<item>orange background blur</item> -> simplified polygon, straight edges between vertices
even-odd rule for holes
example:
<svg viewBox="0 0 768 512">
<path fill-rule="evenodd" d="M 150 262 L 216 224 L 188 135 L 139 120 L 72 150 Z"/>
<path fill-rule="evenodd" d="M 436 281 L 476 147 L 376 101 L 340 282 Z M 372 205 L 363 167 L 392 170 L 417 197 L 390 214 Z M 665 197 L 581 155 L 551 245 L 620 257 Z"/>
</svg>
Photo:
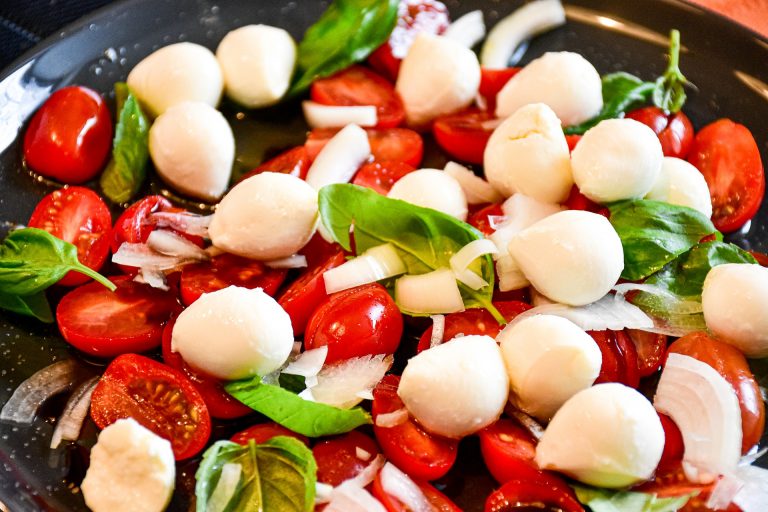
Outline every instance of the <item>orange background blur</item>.
<svg viewBox="0 0 768 512">
<path fill-rule="evenodd" d="M 761 34 L 768 37 L 768 0 L 688 0 L 689 2 L 698 4 L 727 16 Z"/>
</svg>

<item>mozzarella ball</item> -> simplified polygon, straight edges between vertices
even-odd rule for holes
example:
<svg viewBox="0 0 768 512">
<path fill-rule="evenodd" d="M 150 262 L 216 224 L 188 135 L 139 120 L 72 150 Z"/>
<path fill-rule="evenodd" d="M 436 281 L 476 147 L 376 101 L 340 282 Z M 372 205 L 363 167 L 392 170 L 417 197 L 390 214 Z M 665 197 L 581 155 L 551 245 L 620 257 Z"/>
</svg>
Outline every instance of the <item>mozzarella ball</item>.
<svg viewBox="0 0 768 512">
<path fill-rule="evenodd" d="M 664 157 L 659 175 L 652 188 L 644 198 L 648 199 L 666 202 L 675 205 L 686 206 L 697 210 L 709 218 L 712 214 L 712 205 L 710 193 L 707 183 L 700 171 L 696 167 L 684 160 L 672 157 Z"/>
<path fill-rule="evenodd" d="M 530 415 L 547 422 L 565 402 L 576 393 L 591 386 L 599 374 L 602 361 L 601 351 L 591 336 L 567 319 L 549 315 L 537 315 L 523 319 L 503 330 L 497 338 L 500 344 L 510 381 L 510 400 L 517 407 Z"/>
<path fill-rule="evenodd" d="M 466 196 L 459 182 L 454 178 L 444 171 L 435 169 L 421 169 L 405 175 L 397 181 L 388 193 L 388 197 L 405 201 L 415 205 L 440 211 L 464 221 L 467 217 L 468 209 Z"/>
<path fill-rule="evenodd" d="M 400 380 L 398 392 L 407 409 L 421 425 L 433 433 L 452 438 L 460 438 L 471 434 L 494 422 L 500 417 L 508 397 L 508 380 L 500 349 L 491 337 L 473 335 L 457 338 L 420 353 L 409 360 Z"/>
<path fill-rule="evenodd" d="M 515 193 L 521 193 L 542 202 L 555 203 L 565 202 L 573 185 L 569 149 L 559 120 L 553 111 L 543 103 L 523 106 L 496 128 L 490 138 L 484 153 L 484 168 L 487 181 L 497 190 L 507 197 Z"/>
<path fill-rule="evenodd" d="M 549 52 L 529 63 L 506 84 L 497 95 L 496 115 L 500 118 L 509 116 L 523 106 L 532 103 L 545 103 L 552 109 L 565 126 L 579 124 L 596 116 L 603 107 L 602 85 L 600 76 L 592 64 L 579 54 L 570 52 Z"/>
<path fill-rule="evenodd" d="M 722 264 L 711 269 L 705 278 L 702 295 L 703 312 L 707 327 L 718 337 L 736 347 L 747 356 L 756 358 L 768 356 L 768 316 L 764 307 L 768 302 L 768 268 L 755 264 Z"/>
<path fill-rule="evenodd" d="M 396 89 L 404 104 L 407 120 L 410 125 L 421 126 L 441 115 L 455 112 L 470 105 L 477 95 L 480 82 L 480 66 L 476 54 L 456 41 L 443 37 L 421 32 L 416 38 L 408 53 L 402 62 L 396 84 Z"/>
<path fill-rule="evenodd" d="M 573 178 L 582 193 L 594 202 L 605 203 L 626 199 L 641 198 L 651 190 L 660 173 L 663 157 L 661 145 L 655 133 L 646 125 L 632 119 L 611 119 L 603 121 L 585 133 L 571 155 Z"/>
<path fill-rule="evenodd" d="M 538 291 L 553 301 L 576 306 L 583 305 L 596 301 L 608 293 L 618 280 L 624 267 L 623 249 L 618 235 L 605 217 L 588 211 L 566 210 L 547 217 L 520 233 L 510 241 L 509 250 L 526 277 Z"/>
<path fill-rule="evenodd" d="M 153 118 L 158 116 L 174 105 L 187 101 L 199 101 L 214 107 L 219 103 L 223 88 L 223 79 L 221 70 L 214 54 L 208 49 L 198 44 L 183 42 L 161 48 L 140 61 L 128 75 L 127 83 Z"/>
<path fill-rule="evenodd" d="M 304 247 L 314 233 L 318 218 L 318 193 L 302 179 L 286 174 L 265 172 L 242 181 L 231 190 L 219 204 L 209 227 L 209 234 L 214 246 L 228 252 L 252 259 L 269 260 L 291 256 Z"/>
<path fill-rule="evenodd" d="M 232 130 L 222 114 L 204 102 L 184 102 L 171 107 L 158 117 L 152 125 L 149 134 L 149 151 L 153 162 L 160 177 L 171 186 L 183 194 L 208 201 L 217 200 L 226 191 L 229 181 L 235 153 L 235 144 Z"/>
<path fill-rule="evenodd" d="M 216 56 L 223 72 L 226 95 L 234 101 L 248 108 L 267 106 L 278 102 L 288 90 L 296 61 L 296 45 L 289 33 L 282 29 L 265 25 L 248 25 L 229 32 L 221 41 L 216 51 Z"/>
<path fill-rule="evenodd" d="M 255 375 L 264 376 L 280 368 L 287 359 L 293 347 L 293 332 L 290 317 L 275 300 L 259 288 L 253 289 L 231 286 L 201 296 L 178 316 L 172 331 L 172 350 L 179 353 L 187 364 L 204 373 L 223 380 L 236 380 L 251 377 Z"/>
<path fill-rule="evenodd" d="M 546 429 L 536 449 L 535 461 L 540 468 L 562 472 L 584 483 L 600 487 L 617 488 L 625 487 L 650 478 L 654 472 L 663 452 L 665 437 L 660 420 L 650 401 L 636 390 L 618 383 L 608 383 L 594 386 L 579 392 L 570 399 L 559 409 Z"/>
</svg>

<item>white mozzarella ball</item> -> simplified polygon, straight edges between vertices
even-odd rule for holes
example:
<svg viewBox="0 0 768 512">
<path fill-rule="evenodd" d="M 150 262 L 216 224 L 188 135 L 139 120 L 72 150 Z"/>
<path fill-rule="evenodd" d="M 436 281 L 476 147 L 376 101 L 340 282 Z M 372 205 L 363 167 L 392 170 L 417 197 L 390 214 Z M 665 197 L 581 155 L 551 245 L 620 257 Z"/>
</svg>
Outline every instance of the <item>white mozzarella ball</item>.
<svg viewBox="0 0 768 512">
<path fill-rule="evenodd" d="M 459 438 L 472 434 L 497 420 L 501 414 L 508 397 L 508 380 L 500 349 L 491 337 L 473 335 L 457 338 L 422 352 L 409 360 L 400 380 L 398 392 L 407 409 L 421 425 L 433 433 L 452 438 Z"/>
<path fill-rule="evenodd" d="M 402 62 L 395 88 L 404 103 L 408 124 L 418 126 L 423 125 L 440 115 L 452 113 L 468 106 L 473 102 L 477 94 L 480 82 L 480 66 L 476 54 L 458 42 L 447 38 L 422 32 L 416 38 L 408 53 Z"/>
<path fill-rule="evenodd" d="M 712 214 L 712 203 L 709 189 L 705 179 L 695 166 L 684 160 L 672 157 L 664 157 L 658 178 L 645 198 L 669 203 L 675 205 L 686 206 L 697 210 L 709 218 Z"/>
<path fill-rule="evenodd" d="M 618 280 L 624 267 L 623 249 L 618 235 L 607 219 L 600 215 L 586 211 L 568 210 L 552 215 L 536 223 L 513 238 L 509 245 L 509 249 L 525 276 L 539 292 L 554 301 L 575 306 L 583 305 L 596 301 L 608 293 Z"/>
<path fill-rule="evenodd" d="M 591 336 L 567 319 L 550 315 L 536 315 L 522 320 L 503 330 L 497 338 L 500 344 L 510 381 L 510 399 L 516 407 L 541 420 L 548 421 L 563 404 L 576 393 L 591 386 L 599 374 L 602 361 L 601 351 Z"/>
<path fill-rule="evenodd" d="M 302 179 L 287 174 L 266 172 L 244 180 L 233 188 L 220 202 L 209 227 L 209 234 L 214 246 L 231 253 L 258 260 L 270 260 L 291 256 L 304 247 L 314 233 L 318 218 L 318 193 Z"/>
<path fill-rule="evenodd" d="M 437 210 L 457 218 L 463 221 L 467 218 L 468 209 L 466 196 L 459 182 L 454 178 L 444 171 L 435 169 L 421 169 L 405 175 L 395 183 L 388 194 L 390 198 L 399 199 L 423 207 Z"/>
<path fill-rule="evenodd" d="M 503 87 L 497 96 L 496 116 L 502 118 L 511 115 L 524 105 L 532 103 L 545 103 L 552 109 L 565 126 L 579 124 L 596 116 L 603 107 L 602 85 L 600 76 L 592 64 L 579 54 L 570 52 L 548 52 L 528 64 Z"/>
<path fill-rule="evenodd" d="M 214 107 L 219 103 L 223 88 L 223 80 L 222 73 L 215 55 L 208 49 L 198 44 L 183 42 L 161 48 L 140 61 L 128 75 L 127 83 L 153 118 L 158 116 L 172 106 L 185 101 L 200 101 Z"/>
<path fill-rule="evenodd" d="M 190 366 L 209 375 L 225 380 L 236 380 L 251 377 L 255 375 L 264 376 L 280 368 L 287 359 L 293 347 L 294 338 L 290 317 L 275 300 L 259 288 L 253 289 L 232 286 L 204 294 L 180 314 L 175 323 L 172 333 L 172 350 L 179 353 Z"/>
<path fill-rule="evenodd" d="M 279 101 L 288 90 L 295 65 L 297 52 L 295 43 L 289 33 L 283 29 L 265 25 L 248 25 L 229 32 L 221 41 L 216 51 L 216 56 L 223 72 L 226 95 L 234 101 L 248 108 L 253 108 L 271 105 Z"/>
<path fill-rule="evenodd" d="M 661 145 L 656 135 L 648 126 L 632 119 L 625 118 L 604 120 L 586 132 L 572 153 L 572 161 L 573 179 L 585 196 L 598 203 L 606 203 L 625 199 L 642 198 L 651 190 L 660 173 L 663 157 Z"/>
<path fill-rule="evenodd" d="M 200 102 L 184 102 L 171 107 L 158 117 L 150 128 L 149 139 L 149 149 L 152 160 L 160 177 L 171 186 L 182 193 L 193 197 L 209 201 L 217 200 L 225 191 L 229 182 L 235 151 L 235 145 L 233 133 L 225 118 L 216 110 L 208 104 Z"/>
<path fill-rule="evenodd" d="M 160 437 L 131 418 L 118 420 L 101 431 L 96 444 L 90 452 L 90 464 L 81 486 L 84 499 L 89 509 L 94 512 L 162 512 L 170 501 L 175 483 L 175 459 L 170 442 Z"/>
<path fill-rule="evenodd" d="M 736 347 L 749 357 L 768 357 L 768 316 L 764 307 L 768 302 L 768 268 L 755 264 L 724 264 L 713 267 L 705 278 L 702 295 L 703 312 L 707 327 L 718 337 Z"/>
<path fill-rule="evenodd" d="M 650 401 L 636 390 L 618 383 L 608 383 L 594 386 L 579 392 L 566 402 L 553 417 L 537 447 L 535 460 L 540 468 L 562 472 L 584 483 L 600 487 L 617 488 L 625 487 L 650 478 L 654 472 L 663 452 L 665 437 L 660 420 Z"/>
<path fill-rule="evenodd" d="M 569 149 L 559 120 L 551 108 L 544 104 L 538 103 L 523 106 L 496 128 L 490 138 L 484 153 L 484 168 L 487 181 L 497 190 L 507 197 L 515 193 L 521 193 L 543 202 L 560 203 L 567 199 L 573 184 Z"/>
</svg>

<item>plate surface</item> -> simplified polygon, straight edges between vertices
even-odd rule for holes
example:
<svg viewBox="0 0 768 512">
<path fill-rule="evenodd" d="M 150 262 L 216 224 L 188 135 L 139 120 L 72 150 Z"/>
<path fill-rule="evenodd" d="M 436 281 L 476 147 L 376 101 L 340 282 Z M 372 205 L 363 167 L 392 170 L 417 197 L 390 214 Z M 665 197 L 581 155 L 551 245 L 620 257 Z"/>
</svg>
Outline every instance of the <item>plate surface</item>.
<svg viewBox="0 0 768 512">
<path fill-rule="evenodd" d="M 68 84 L 84 84 L 110 95 L 114 81 L 123 80 L 131 68 L 154 49 L 179 41 L 194 41 L 213 49 L 229 30 L 252 22 L 284 27 L 297 39 L 326 6 L 328 2 L 271 0 L 129 0 L 101 10 L 25 54 L 0 75 L 0 227 L 4 232 L 13 224 L 26 222 L 39 199 L 53 189 L 51 184 L 35 180 L 21 165 L 19 137 L 30 115 L 52 91 Z M 602 73 L 624 70 L 653 80 L 664 69 L 668 30 L 679 28 L 683 41 L 682 67 L 687 77 L 699 87 L 690 94 L 685 110 L 697 128 L 724 115 L 746 125 L 756 137 L 764 162 L 768 160 L 768 41 L 700 8 L 672 0 L 606 2 L 599 0 L 565 0 L 568 24 L 533 41 L 523 59 L 523 63 L 549 50 L 570 50 L 583 54 Z M 55 418 L 64 404 L 60 398 L 47 404 L 31 428 L 0 424 L 0 499 L 13 511 L 56 510 L 86 510 L 77 487 L 87 465 L 87 453 L 95 438 L 96 428 L 88 423 L 78 444 L 53 450 L 48 448 Z M 57 359 L 77 357 L 84 376 L 100 372 L 103 363 L 84 361 L 61 340 L 55 327 L 0 313 L 0 404 L 5 403 L 16 386 L 33 373 Z M 247 171 L 280 149 L 303 143 L 305 128 L 297 103 L 256 112 L 242 112 L 226 101 L 222 107 L 236 133 L 238 152 L 234 172 Z M 484 500 L 494 485 L 483 466 L 475 441 L 462 443 L 459 466 L 438 484 L 467 511 L 482 510 Z M 474 9 L 482 9 L 490 26 L 523 2 L 509 0 L 465 1 L 447 0 L 453 18 Z M 768 248 L 768 206 L 764 203 L 756 218 L 742 233 L 730 238 L 744 247 L 764 251 Z M 195 460 L 180 465 L 178 488 L 169 511 L 188 511 L 193 493 Z M 426 153 L 428 165 L 439 165 L 444 160 L 434 148 Z M 762 386 L 768 385 L 768 366 L 754 366 Z M 237 425 L 219 424 L 214 433 L 223 436 L 236 429 Z M 147 188 L 158 192 L 162 186 L 153 182 Z"/>
</svg>

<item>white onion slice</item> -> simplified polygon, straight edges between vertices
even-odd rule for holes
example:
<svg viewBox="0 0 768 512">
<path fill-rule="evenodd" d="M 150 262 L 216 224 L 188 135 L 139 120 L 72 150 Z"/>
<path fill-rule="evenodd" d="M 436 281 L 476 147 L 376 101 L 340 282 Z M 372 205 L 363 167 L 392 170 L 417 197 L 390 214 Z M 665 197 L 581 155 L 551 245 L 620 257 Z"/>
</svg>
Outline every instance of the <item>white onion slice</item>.
<svg viewBox="0 0 768 512">
<path fill-rule="evenodd" d="M 308 265 L 306 256 L 297 254 L 283 258 L 274 260 L 266 261 L 264 263 L 267 267 L 275 269 L 285 269 L 306 268 Z"/>
<path fill-rule="evenodd" d="M 478 290 L 487 286 L 489 283 L 483 279 L 478 275 L 469 269 L 465 269 L 460 271 L 454 271 L 454 275 L 455 279 L 465 285 L 474 290 Z"/>
<path fill-rule="evenodd" d="M 157 212 L 151 214 L 149 218 L 150 223 L 160 228 L 170 228 L 182 233 L 190 235 L 208 238 L 208 228 L 212 220 L 213 215 L 202 216 L 188 212 Z"/>
<path fill-rule="evenodd" d="M 330 501 L 326 507 L 324 512 L 387 512 L 382 504 L 365 489 L 347 481 L 341 484 L 333 490 Z"/>
<path fill-rule="evenodd" d="M 355 454 L 356 458 L 361 459 L 359 460 L 367 461 L 371 459 L 372 455 L 371 453 L 365 450 L 358 446 L 356 446 L 355 450 Z"/>
<path fill-rule="evenodd" d="M 375 458 L 364 468 L 356 475 L 342 483 L 347 483 L 360 487 L 365 487 L 372 483 L 377 475 L 384 465 L 386 461 L 385 457 L 378 453 Z"/>
<path fill-rule="evenodd" d="M 540 440 L 544 434 L 544 427 L 532 417 L 518 409 L 510 408 L 507 411 L 509 415 L 514 417 L 536 440 Z"/>
<path fill-rule="evenodd" d="M 505 215 L 488 215 L 488 221 L 489 225 L 494 231 L 498 229 L 501 225 L 505 223 L 508 219 Z"/>
<path fill-rule="evenodd" d="M 737 505 L 743 512 L 765 512 L 768 508 L 768 469 L 748 465 L 738 467 L 736 471 L 736 475 L 744 484 L 733 499 L 733 503 Z"/>
<path fill-rule="evenodd" d="M 381 484 L 384 492 L 402 502 L 407 508 L 413 512 L 433 512 L 433 508 L 419 487 L 408 476 L 395 466 L 389 462 L 384 465 L 381 471 L 380 476 Z"/>
<path fill-rule="evenodd" d="M 728 474 L 720 477 L 715 484 L 705 505 L 708 509 L 715 510 L 723 510 L 727 509 L 744 485 L 744 482 L 735 474 Z"/>
<path fill-rule="evenodd" d="M 74 383 L 76 364 L 74 360 L 68 359 L 56 362 L 38 371 L 21 383 L 13 393 L 0 412 L 0 420 L 29 426 L 34 420 L 37 410 L 49 398 L 71 388 Z"/>
<path fill-rule="evenodd" d="M 94 377 L 82 383 L 78 386 L 69 398 L 61 415 L 58 420 L 52 436 L 50 448 L 54 449 L 58 447 L 62 440 L 71 441 L 76 441 L 79 437 L 83 422 L 88 414 L 92 393 L 100 377 Z"/>
<path fill-rule="evenodd" d="M 450 24 L 442 36 L 456 41 L 469 48 L 471 48 L 481 41 L 486 35 L 486 28 L 484 22 L 482 10 L 474 10 L 462 16 Z"/>
<path fill-rule="evenodd" d="M 741 415 L 737 396 L 732 386 L 715 370 L 709 365 L 691 357 L 670 352 L 660 378 L 654 401 L 655 408 L 672 419 L 681 431 L 684 443 L 683 468 L 687 478 L 692 482 L 709 483 L 715 480 L 717 476 L 731 473 L 735 470 L 740 458 L 742 438 Z"/>
<path fill-rule="evenodd" d="M 302 102 L 303 112 L 308 125 L 312 128 L 333 128 L 346 126 L 350 124 L 354 124 L 364 127 L 373 127 L 378 123 L 376 106 L 338 106 L 326 105 L 307 100 Z"/>
<path fill-rule="evenodd" d="M 116 253 L 113 254 L 112 261 L 116 264 L 139 268 L 143 267 L 154 268 L 158 270 L 172 270 L 192 261 L 186 258 L 164 255 L 155 251 L 145 244 L 125 242 L 121 245 Z"/>
<path fill-rule="evenodd" d="M 391 428 L 404 423 L 409 419 L 409 413 L 405 408 L 401 408 L 394 411 L 377 415 L 375 422 L 376 426 L 384 428 Z"/>
<path fill-rule="evenodd" d="M 315 482 L 315 504 L 319 505 L 327 503 L 331 500 L 332 493 L 334 489 L 332 485 L 320 482 Z"/>
<path fill-rule="evenodd" d="M 317 155 L 308 172 L 306 182 L 318 191 L 324 186 L 331 184 L 349 182 L 357 170 L 370 156 L 370 146 L 366 131 L 353 123 L 345 127 L 329 140 Z"/>
<path fill-rule="evenodd" d="M 432 315 L 431 318 L 433 322 L 431 335 L 430 340 L 430 349 L 442 343 L 443 341 L 445 329 L 445 315 Z"/>
<path fill-rule="evenodd" d="M 219 479 L 205 507 L 206 512 L 222 512 L 224 511 L 236 492 L 242 475 L 242 468 L 241 464 L 233 463 L 225 463 L 222 467 Z"/>
<path fill-rule="evenodd" d="M 149 248 L 163 255 L 198 261 L 204 261 L 209 259 L 209 255 L 201 248 L 192 242 L 180 235 L 172 231 L 164 230 L 155 230 L 150 233 L 146 243 Z"/>
<path fill-rule="evenodd" d="M 631 291 L 639 291 L 650 294 L 662 301 L 661 307 L 666 310 L 678 315 L 682 315 L 702 313 L 703 309 L 701 302 L 699 301 L 682 298 L 668 291 L 654 285 L 635 283 L 624 283 L 615 285 L 613 289 L 618 294 L 624 295 Z"/>
<path fill-rule="evenodd" d="M 135 282 L 146 284 L 154 288 L 160 289 L 167 292 L 170 289 L 167 283 L 166 277 L 164 272 L 154 267 L 140 267 L 138 272 L 134 279 Z"/>
<path fill-rule="evenodd" d="M 371 391 L 384 376 L 394 361 L 391 355 L 378 354 L 380 355 L 369 355 L 347 359 L 334 364 L 325 366 L 317 375 L 317 384 L 310 388 L 315 401 L 342 408 L 350 408 L 371 396 Z"/>
<path fill-rule="evenodd" d="M 384 244 L 370 249 L 359 256 L 325 272 L 323 276 L 326 292 L 329 294 L 403 274 L 406 270 L 405 265 L 395 249 L 391 244 Z"/>
<path fill-rule="evenodd" d="M 322 368 L 327 356 L 328 350 L 328 346 L 322 346 L 315 349 L 308 350 L 302 353 L 294 360 L 289 363 L 280 373 L 302 376 L 306 378 L 316 376 Z"/>
<path fill-rule="evenodd" d="M 499 253 L 497 247 L 491 240 L 485 239 L 479 239 L 471 242 L 462 247 L 459 251 L 452 255 L 449 261 L 452 270 L 456 273 L 461 272 L 469 268 L 476 259 L 489 254 L 495 255 Z"/>
<path fill-rule="evenodd" d="M 521 7 L 497 23 L 489 33 L 482 48 L 480 57 L 481 65 L 487 68 L 505 68 L 510 64 L 510 60 L 520 43 L 536 35 L 564 24 L 566 20 L 564 8 L 559 0 L 536 0 Z"/>
<path fill-rule="evenodd" d="M 491 132 L 500 126 L 505 120 L 504 118 L 498 118 L 494 119 L 485 120 L 480 123 L 481 128 L 486 131 Z"/>
<path fill-rule="evenodd" d="M 468 203 L 473 204 L 496 203 L 502 200 L 503 196 L 486 181 L 466 167 L 455 162 L 448 162 L 444 168 L 444 172 L 457 180 L 465 194 Z"/>
<path fill-rule="evenodd" d="M 400 278 L 395 282 L 395 301 L 403 312 L 421 315 L 437 314 L 459 312 L 465 309 L 454 273 L 445 267 L 428 273 L 419 275 L 407 275 Z"/>
</svg>

